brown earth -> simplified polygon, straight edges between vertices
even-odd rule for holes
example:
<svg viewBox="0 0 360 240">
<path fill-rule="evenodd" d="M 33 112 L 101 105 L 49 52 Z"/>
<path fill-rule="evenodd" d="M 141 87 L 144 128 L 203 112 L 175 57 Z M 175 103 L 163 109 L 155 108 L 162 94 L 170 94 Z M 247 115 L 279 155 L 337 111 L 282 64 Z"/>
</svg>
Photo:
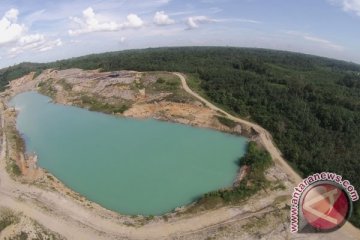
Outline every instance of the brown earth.
<svg viewBox="0 0 360 240">
<path fill-rule="evenodd" d="M 102 73 L 98 71 L 85 71 L 78 69 L 71 69 L 61 71 L 47 70 L 36 78 L 31 74 L 11 82 L 8 90 L 1 94 L 4 104 L 17 93 L 33 90 L 39 90 L 50 96 L 59 103 L 91 108 L 93 103 L 86 105 L 81 97 L 85 96 L 110 105 L 123 104 L 130 106 L 125 112 L 116 114 L 129 117 L 144 118 L 153 118 L 246 135 L 255 139 L 269 151 L 276 165 L 266 171 L 266 177 L 271 181 L 281 181 L 286 188 L 262 191 L 239 205 L 216 208 L 194 214 L 180 214 L 186 208 L 179 208 L 178 212 L 168 214 L 164 217 L 147 218 L 142 216 L 126 216 L 106 210 L 97 204 L 88 201 L 69 189 L 50 174 L 37 167 L 29 158 L 18 153 L 18 148 L 10 134 L 14 134 L 15 112 L 3 105 L 0 110 L 2 133 L 0 164 L 0 206 L 15 210 L 28 218 L 68 239 L 213 239 L 291 239 L 295 238 L 314 239 L 360 239 L 358 230 L 348 224 L 338 231 L 330 234 L 289 234 L 288 203 L 292 188 L 299 178 L 283 159 L 280 152 L 273 143 L 271 136 L 266 130 L 255 124 L 235 117 L 216 107 L 189 89 L 183 74 L 175 73 L 181 80 L 182 84 L 174 88 L 174 79 L 170 73 L 142 73 L 127 71 L 111 73 Z M 15 159 L 25 176 L 10 176 L 6 168 L 11 158 Z M 218 122 L 217 116 L 225 116 L 238 123 L 236 127 L 230 128 Z M 159 76 L 164 79 L 166 84 L 157 83 Z M 0 231 L 0 240 L 5 236 Z"/>
</svg>

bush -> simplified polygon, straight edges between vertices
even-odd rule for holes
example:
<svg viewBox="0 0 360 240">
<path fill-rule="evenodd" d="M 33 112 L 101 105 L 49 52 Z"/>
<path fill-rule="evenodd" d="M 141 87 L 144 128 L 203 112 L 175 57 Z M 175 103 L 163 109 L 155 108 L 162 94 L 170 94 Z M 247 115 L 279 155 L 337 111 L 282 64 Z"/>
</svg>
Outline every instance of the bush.
<svg viewBox="0 0 360 240">
<path fill-rule="evenodd" d="M 160 78 L 157 79 L 156 83 L 162 84 L 166 82 L 165 81 L 164 79 L 160 77 Z"/>
<path fill-rule="evenodd" d="M 16 176 L 20 176 L 22 173 L 19 167 L 15 162 L 15 161 L 11 159 L 9 164 L 8 165 L 8 170 L 9 172 L 14 174 Z"/>
<path fill-rule="evenodd" d="M 112 114 L 113 113 L 122 113 L 128 109 L 129 107 L 129 105 L 125 104 L 119 104 L 115 105 L 107 103 L 103 103 L 92 97 L 86 95 L 82 95 L 80 99 L 85 106 L 88 106 L 90 111 L 94 111 Z"/>
<path fill-rule="evenodd" d="M 189 209 L 189 211 L 193 211 L 196 209 L 200 209 L 204 210 L 213 208 L 220 205 L 227 204 L 235 204 L 240 202 L 246 199 L 256 193 L 260 190 L 265 188 L 269 186 L 269 182 L 265 179 L 264 171 L 272 165 L 272 162 L 270 154 L 267 151 L 260 147 L 254 142 L 250 142 L 248 146 L 247 154 L 238 160 L 239 167 L 240 166 L 246 165 L 250 167 L 250 171 L 240 184 L 240 186 L 229 189 L 224 189 L 211 192 L 204 194 L 197 202 L 194 206 Z"/>
<path fill-rule="evenodd" d="M 224 125 L 230 128 L 233 128 L 237 126 L 237 123 L 234 121 L 226 117 L 220 116 L 216 116 L 219 122 Z"/>
<path fill-rule="evenodd" d="M 18 218 L 11 210 L 4 208 L 0 208 L 0 232 L 6 228 L 7 227 L 17 222 L 18 222 Z"/>
</svg>

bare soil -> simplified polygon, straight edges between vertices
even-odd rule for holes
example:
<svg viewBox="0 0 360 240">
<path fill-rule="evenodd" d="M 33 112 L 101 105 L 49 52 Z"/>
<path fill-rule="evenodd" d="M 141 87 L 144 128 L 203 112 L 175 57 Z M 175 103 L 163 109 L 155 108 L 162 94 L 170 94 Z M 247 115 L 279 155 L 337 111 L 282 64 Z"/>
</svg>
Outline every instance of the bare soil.
<svg viewBox="0 0 360 240">
<path fill-rule="evenodd" d="M 56 71 L 49 69 L 34 79 L 33 73 L 11 82 L 8 90 L 1 94 L 2 103 L 0 107 L 1 127 L 0 188 L 0 206 L 20 212 L 25 217 L 62 237 L 69 239 L 291 239 L 295 238 L 314 239 L 360 239 L 359 231 L 348 223 L 338 231 L 330 234 L 290 234 L 288 221 L 289 199 L 293 185 L 301 179 L 283 159 L 280 152 L 273 143 L 271 136 L 266 130 L 255 124 L 233 116 L 218 108 L 194 92 L 187 86 L 185 78 L 181 73 L 174 73 L 180 79 L 182 84 L 174 88 L 173 84 L 157 85 L 158 73 L 149 74 L 127 71 L 112 73 L 105 73 L 75 69 Z M 36 166 L 34 158 L 20 154 L 12 136 L 14 130 L 16 113 L 5 104 L 11 97 L 18 93 L 33 90 L 42 90 L 53 98 L 55 102 L 86 107 L 81 101 L 81 97 L 85 95 L 110 104 L 129 104 L 129 109 L 122 113 L 115 113 L 122 116 L 141 118 L 153 118 L 246 135 L 256 140 L 269 151 L 275 163 L 265 174 L 270 181 L 281 181 L 286 189 L 264 190 L 239 205 L 218 208 L 194 214 L 179 214 L 187 207 L 179 208 L 178 212 L 170 213 L 165 216 L 157 216 L 151 219 L 141 216 L 126 216 L 107 210 L 95 203 L 90 202 L 69 189 L 49 173 Z M 221 124 L 216 118 L 220 113 L 239 124 L 233 129 Z M 10 160 L 16 162 L 20 167 L 23 176 L 15 176 L 6 170 Z M 24 226 L 15 224 L 0 232 L 0 240 L 8 235 L 9 228 L 17 231 Z M 165 79 L 171 80 L 171 73 L 165 73 Z"/>
</svg>

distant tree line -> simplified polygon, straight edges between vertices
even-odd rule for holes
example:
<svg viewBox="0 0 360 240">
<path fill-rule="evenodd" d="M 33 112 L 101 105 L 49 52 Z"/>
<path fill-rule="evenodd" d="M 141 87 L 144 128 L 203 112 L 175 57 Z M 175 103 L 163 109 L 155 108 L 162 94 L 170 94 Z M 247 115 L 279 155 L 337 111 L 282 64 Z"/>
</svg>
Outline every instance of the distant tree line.
<svg viewBox="0 0 360 240">
<path fill-rule="evenodd" d="M 304 176 L 321 171 L 330 171 L 335 172 L 350 180 L 360 192 L 360 112 L 360 65 L 347 62 L 302 54 L 261 49 L 204 47 L 187 47 L 185 48 L 165 48 L 138 50 L 131 50 L 93 55 L 45 64 L 36 64 L 26 63 L 0 70 L 0 87 L 4 87 L 8 81 L 31 71 L 40 71 L 48 67 L 60 69 L 72 68 L 95 69 L 101 68 L 105 71 L 110 71 L 123 69 L 143 71 L 178 71 L 187 73 L 200 80 L 199 88 L 214 102 L 243 117 L 249 117 L 254 121 L 260 124 L 271 132 L 277 145 L 294 168 Z M 360 200 L 355 205 L 355 210 L 351 219 L 354 224 L 360 227 Z"/>
</svg>

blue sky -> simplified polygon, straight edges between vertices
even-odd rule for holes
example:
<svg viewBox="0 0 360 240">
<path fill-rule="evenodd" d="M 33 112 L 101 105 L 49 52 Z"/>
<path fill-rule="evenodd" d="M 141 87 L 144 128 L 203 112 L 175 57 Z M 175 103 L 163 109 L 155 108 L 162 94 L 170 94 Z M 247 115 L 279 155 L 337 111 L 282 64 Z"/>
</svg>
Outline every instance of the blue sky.
<svg viewBox="0 0 360 240">
<path fill-rule="evenodd" d="M 0 0 L 0 67 L 4 67 L 25 61 L 44 62 L 106 51 L 167 46 L 225 46 L 256 47 L 296 51 L 351 61 L 360 63 L 360 0 L 196 0 L 70 0 L 32 0 Z"/>
</svg>

